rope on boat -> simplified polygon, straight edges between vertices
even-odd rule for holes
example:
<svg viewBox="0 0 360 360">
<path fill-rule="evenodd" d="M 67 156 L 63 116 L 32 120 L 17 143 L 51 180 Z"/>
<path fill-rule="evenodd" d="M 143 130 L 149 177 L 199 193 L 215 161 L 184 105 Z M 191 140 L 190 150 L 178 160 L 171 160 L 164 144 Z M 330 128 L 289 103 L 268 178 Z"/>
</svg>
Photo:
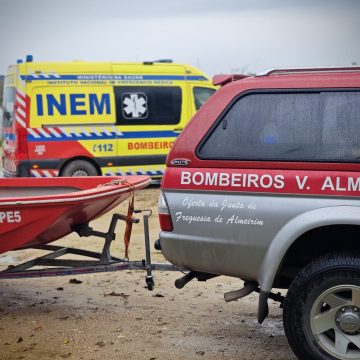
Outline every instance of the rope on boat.
<svg viewBox="0 0 360 360">
<path fill-rule="evenodd" d="M 132 230 L 134 207 L 134 202 L 135 188 L 133 184 L 128 182 L 127 178 L 125 177 L 126 178 L 113 180 L 103 184 L 99 184 L 98 187 L 110 186 L 122 184 L 122 185 L 126 185 L 129 187 L 131 195 L 130 194 L 130 199 L 129 201 L 127 214 L 125 222 L 126 222 L 126 226 L 124 234 L 125 256 L 125 260 L 129 260 L 128 250 L 130 242 Z"/>
<path fill-rule="evenodd" d="M 128 260 L 129 258 L 128 254 L 128 250 L 130 242 L 132 229 L 134 208 L 134 198 L 135 192 L 133 184 L 131 184 L 126 181 L 128 185 L 131 192 L 128 208 L 126 220 L 126 226 L 124 234 L 125 255 L 125 259 Z"/>
</svg>

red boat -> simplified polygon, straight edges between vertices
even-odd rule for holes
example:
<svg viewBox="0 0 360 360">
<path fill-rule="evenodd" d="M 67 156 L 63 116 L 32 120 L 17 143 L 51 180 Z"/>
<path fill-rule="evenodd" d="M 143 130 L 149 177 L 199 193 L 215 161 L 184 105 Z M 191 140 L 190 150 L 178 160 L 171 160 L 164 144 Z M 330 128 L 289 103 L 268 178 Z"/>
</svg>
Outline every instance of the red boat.
<svg viewBox="0 0 360 360">
<path fill-rule="evenodd" d="M 85 224 L 112 209 L 131 196 L 134 191 L 146 187 L 150 182 L 150 178 L 146 176 L 128 176 L 124 177 L 78 177 L 30 178 L 0 179 L 0 254 L 10 250 L 32 247 L 39 247 L 56 240 L 74 231 L 74 227 L 80 224 Z"/>
</svg>

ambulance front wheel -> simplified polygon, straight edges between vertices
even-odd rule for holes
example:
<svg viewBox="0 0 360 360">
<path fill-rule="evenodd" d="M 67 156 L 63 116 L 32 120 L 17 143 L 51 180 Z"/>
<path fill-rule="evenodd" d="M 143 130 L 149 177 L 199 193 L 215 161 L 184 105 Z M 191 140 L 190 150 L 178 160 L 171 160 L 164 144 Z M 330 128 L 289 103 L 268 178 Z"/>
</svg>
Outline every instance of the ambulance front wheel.
<svg viewBox="0 0 360 360">
<path fill-rule="evenodd" d="M 66 165 L 61 173 L 61 176 L 67 177 L 80 176 L 95 176 L 99 175 L 94 165 L 89 162 L 85 160 L 74 160 Z"/>
</svg>

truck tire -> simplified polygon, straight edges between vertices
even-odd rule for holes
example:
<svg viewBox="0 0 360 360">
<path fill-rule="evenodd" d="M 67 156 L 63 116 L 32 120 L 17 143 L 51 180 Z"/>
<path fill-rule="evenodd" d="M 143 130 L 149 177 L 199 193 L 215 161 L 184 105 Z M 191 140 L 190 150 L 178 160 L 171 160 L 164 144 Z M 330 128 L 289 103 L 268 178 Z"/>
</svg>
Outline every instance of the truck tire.
<svg viewBox="0 0 360 360">
<path fill-rule="evenodd" d="M 94 165 L 93 165 L 89 162 L 85 160 L 74 160 L 67 164 L 64 168 L 61 174 L 61 176 L 67 177 L 80 176 L 96 176 L 99 174 L 98 173 Z"/>
<path fill-rule="evenodd" d="M 300 360 L 307 360 L 360 359 L 360 256 L 347 253 L 328 255 L 313 261 L 304 268 L 293 281 L 288 291 L 284 304 L 284 315 L 283 319 L 285 332 L 290 345 Z"/>
</svg>

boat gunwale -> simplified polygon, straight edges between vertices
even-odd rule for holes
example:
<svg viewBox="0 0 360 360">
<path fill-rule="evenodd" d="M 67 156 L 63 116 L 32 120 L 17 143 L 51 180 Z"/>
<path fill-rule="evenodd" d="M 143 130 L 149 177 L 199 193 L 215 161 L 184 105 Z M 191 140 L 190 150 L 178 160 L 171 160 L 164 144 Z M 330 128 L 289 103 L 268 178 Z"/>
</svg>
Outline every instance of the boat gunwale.
<svg viewBox="0 0 360 360">
<path fill-rule="evenodd" d="M 11 198 L 7 198 L 13 200 L 0 201 L 0 206 L 8 206 L 13 205 L 17 206 L 22 205 L 51 204 L 57 204 L 73 202 L 84 201 L 95 199 L 101 197 L 105 197 L 113 195 L 118 193 L 129 192 L 133 189 L 134 190 L 145 187 L 151 183 L 151 178 L 146 178 L 146 179 L 138 183 L 125 182 L 117 184 L 108 184 L 110 183 L 99 184 L 100 187 L 90 188 L 63 194 L 36 196 L 31 199 L 27 200 L 22 200 L 17 197 Z"/>
</svg>

